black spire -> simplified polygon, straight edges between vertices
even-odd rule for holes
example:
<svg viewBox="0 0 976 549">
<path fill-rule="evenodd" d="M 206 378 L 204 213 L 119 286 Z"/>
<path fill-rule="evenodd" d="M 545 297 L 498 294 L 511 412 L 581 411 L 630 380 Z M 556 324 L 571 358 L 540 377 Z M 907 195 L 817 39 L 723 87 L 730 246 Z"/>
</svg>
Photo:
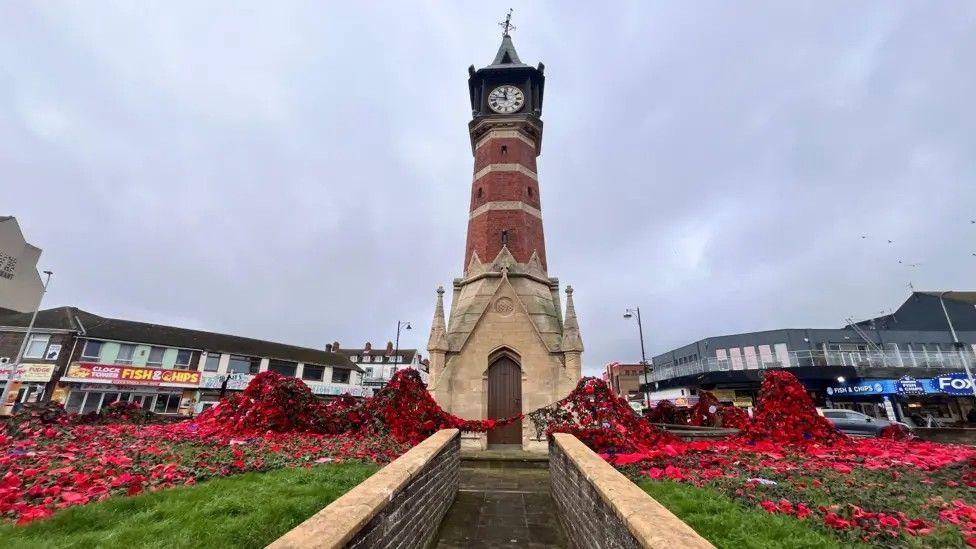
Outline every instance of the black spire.
<svg viewBox="0 0 976 549">
<path fill-rule="evenodd" d="M 514 47 L 511 37 L 507 34 L 504 34 L 502 42 L 495 57 L 491 65 L 507 65 L 511 64 L 520 65 L 522 64 Z"/>
</svg>

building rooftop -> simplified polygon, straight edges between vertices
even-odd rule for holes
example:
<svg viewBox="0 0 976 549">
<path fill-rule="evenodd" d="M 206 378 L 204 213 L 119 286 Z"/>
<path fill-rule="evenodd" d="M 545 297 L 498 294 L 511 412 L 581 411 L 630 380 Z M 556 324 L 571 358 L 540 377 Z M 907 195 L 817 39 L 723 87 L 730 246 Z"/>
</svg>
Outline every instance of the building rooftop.
<svg viewBox="0 0 976 549">
<path fill-rule="evenodd" d="M 394 353 L 394 349 L 380 348 L 364 348 L 356 348 L 352 349 L 346 348 L 333 349 L 333 351 L 347 357 L 360 356 L 364 355 L 373 356 L 392 356 Z M 413 361 L 418 349 L 409 349 L 401 348 L 396 351 L 403 358 L 402 363 L 409 363 Z"/>
<path fill-rule="evenodd" d="M 195 349 L 213 352 L 222 352 L 338 367 L 363 372 L 343 354 L 244 337 L 156 324 L 103 317 L 74 307 L 59 307 L 39 311 L 35 326 L 40 328 L 76 331 L 83 337 Z M 30 321 L 31 313 L 0 313 L 0 327 L 26 327 Z"/>
</svg>

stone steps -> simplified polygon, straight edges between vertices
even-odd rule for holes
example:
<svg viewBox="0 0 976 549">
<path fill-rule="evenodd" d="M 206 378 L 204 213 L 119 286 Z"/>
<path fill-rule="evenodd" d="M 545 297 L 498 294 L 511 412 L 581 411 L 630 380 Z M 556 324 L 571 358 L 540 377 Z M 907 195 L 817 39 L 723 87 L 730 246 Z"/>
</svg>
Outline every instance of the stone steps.
<svg viewBox="0 0 976 549">
<path fill-rule="evenodd" d="M 461 451 L 461 467 L 499 469 L 548 469 L 549 459 L 547 454 L 528 452 L 517 449 L 510 450 L 506 449 L 502 450 L 491 449 L 480 451 Z"/>
</svg>

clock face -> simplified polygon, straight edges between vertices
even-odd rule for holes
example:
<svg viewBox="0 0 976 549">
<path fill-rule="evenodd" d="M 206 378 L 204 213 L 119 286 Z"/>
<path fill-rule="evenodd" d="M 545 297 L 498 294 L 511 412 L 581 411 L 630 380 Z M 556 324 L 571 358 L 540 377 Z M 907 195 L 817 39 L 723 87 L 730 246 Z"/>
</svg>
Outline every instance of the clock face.
<svg viewBox="0 0 976 549">
<path fill-rule="evenodd" d="M 488 104 L 491 109 L 497 113 L 506 114 L 517 112 L 522 108 L 525 102 L 525 97 L 521 89 L 511 85 L 502 85 L 491 91 L 488 97 Z"/>
</svg>

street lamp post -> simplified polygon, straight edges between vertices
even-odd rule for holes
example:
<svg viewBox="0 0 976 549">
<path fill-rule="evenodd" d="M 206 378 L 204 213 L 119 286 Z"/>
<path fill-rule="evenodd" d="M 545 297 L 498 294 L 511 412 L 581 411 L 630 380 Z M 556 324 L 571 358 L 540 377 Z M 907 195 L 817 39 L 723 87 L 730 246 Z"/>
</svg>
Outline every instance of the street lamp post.
<svg viewBox="0 0 976 549">
<path fill-rule="evenodd" d="M 41 294 L 35 307 L 25 335 L 14 362 L 12 363 L 10 372 L 7 377 L 7 381 L 0 397 L 0 409 L 4 409 L 12 387 L 18 376 L 18 370 L 30 338 L 36 319 L 39 310 L 50 281 L 52 275 L 52 271 L 44 271 L 46 277 Z"/>
<path fill-rule="evenodd" d="M 634 309 L 625 309 L 624 318 L 628 319 L 636 316 L 638 325 L 641 349 L 641 363 L 644 374 L 644 382 L 649 385 L 648 364 L 646 358 L 641 316 L 639 307 L 635 307 Z M 650 407 L 649 398 L 649 393 L 646 391 L 642 391 L 644 395 L 644 405 L 648 408 Z"/>
<path fill-rule="evenodd" d="M 401 328 L 408 330 L 412 329 L 409 321 L 397 321 L 397 329 L 396 340 L 393 358 L 394 364 L 394 375 L 398 369 L 398 355 L 399 343 Z"/>
</svg>

